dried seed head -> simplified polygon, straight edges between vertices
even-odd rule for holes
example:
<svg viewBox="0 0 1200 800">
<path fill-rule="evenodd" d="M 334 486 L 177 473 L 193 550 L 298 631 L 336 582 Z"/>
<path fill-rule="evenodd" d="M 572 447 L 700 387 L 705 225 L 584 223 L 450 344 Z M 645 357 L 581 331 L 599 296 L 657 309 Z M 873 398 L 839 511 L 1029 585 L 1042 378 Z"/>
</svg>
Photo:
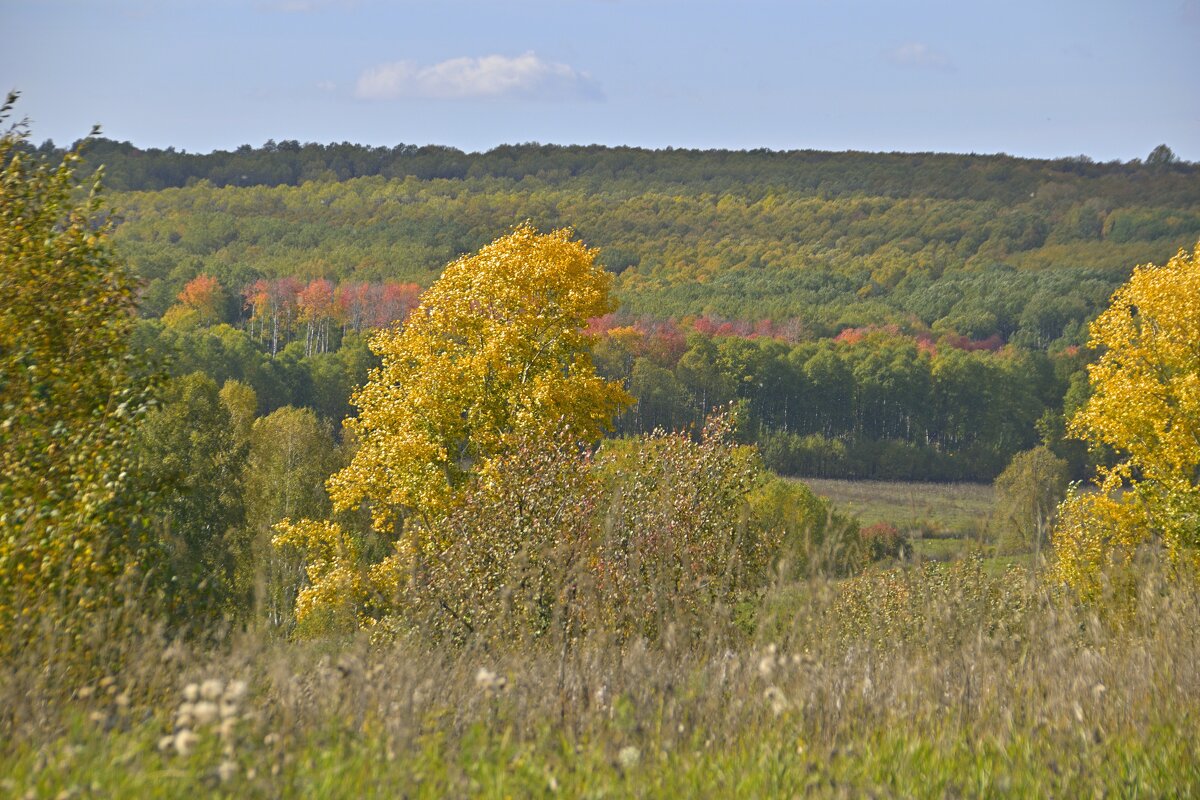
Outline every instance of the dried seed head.
<svg viewBox="0 0 1200 800">
<path fill-rule="evenodd" d="M 174 747 L 180 756 L 187 757 L 192 752 L 199 740 L 199 736 L 191 730 L 185 729 L 178 732 L 174 738 Z"/>
<path fill-rule="evenodd" d="M 219 711 L 218 706 L 214 703 L 206 700 L 195 704 L 193 714 L 198 725 L 204 726 L 210 724 L 216 720 L 219 715 Z"/>
<path fill-rule="evenodd" d="M 200 686 L 200 695 L 204 700 L 214 701 L 218 700 L 222 695 L 224 691 L 224 686 L 222 681 L 215 679 L 204 680 Z"/>
<path fill-rule="evenodd" d="M 767 653 L 760 658 L 757 666 L 760 676 L 765 679 L 770 677 L 775 667 L 775 657 L 773 653 Z"/>
<path fill-rule="evenodd" d="M 223 719 L 219 728 L 219 735 L 221 739 L 227 741 L 232 740 L 236 731 L 237 720 L 233 718 Z"/>
<path fill-rule="evenodd" d="M 481 689 L 487 692 L 499 691 L 506 687 L 507 680 L 504 676 L 500 676 L 491 670 L 485 667 L 481 667 L 477 672 L 475 678 L 476 685 Z"/>
<path fill-rule="evenodd" d="M 787 710 L 789 704 L 787 699 L 782 690 L 775 686 L 770 686 L 763 692 L 764 699 L 769 703 L 772 713 L 777 717 Z"/>
<path fill-rule="evenodd" d="M 239 768 L 236 762 L 227 759 L 221 762 L 217 769 L 218 776 L 221 782 L 227 782 L 237 775 Z"/>
</svg>

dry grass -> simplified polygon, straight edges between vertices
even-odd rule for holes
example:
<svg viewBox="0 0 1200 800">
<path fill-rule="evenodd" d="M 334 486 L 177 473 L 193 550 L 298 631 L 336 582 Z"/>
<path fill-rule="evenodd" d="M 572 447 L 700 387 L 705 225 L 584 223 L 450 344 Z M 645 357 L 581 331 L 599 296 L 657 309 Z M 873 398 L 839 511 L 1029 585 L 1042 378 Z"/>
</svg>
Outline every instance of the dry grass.
<svg viewBox="0 0 1200 800">
<path fill-rule="evenodd" d="M 167 643 L 150 628 L 108 637 L 113 674 L 82 674 L 68 667 L 80 659 L 48 648 L 2 667 L 0 687 L 0 794 L 20 796 L 176 796 L 196 792 L 241 797 L 318 796 L 776 796 L 811 792 L 823 796 L 1078 796 L 1102 791 L 1131 796 L 1189 795 L 1200 790 L 1200 747 L 1195 738 L 1200 692 L 1200 596 L 1193 581 L 1168 584 L 1149 569 L 1138 602 L 1104 615 L 1037 588 L 1021 571 L 990 577 L 972 561 L 835 582 L 815 581 L 774 586 L 752 612 L 715 609 L 701 630 L 669 629 L 659 642 L 618 641 L 600 633 L 518 649 L 479 645 L 433 649 L 413 640 L 371 645 L 366 637 L 295 644 L 244 633 L 210 649 Z M 195 738 L 179 754 L 180 711 L 187 685 L 245 680 L 249 688 L 225 730 L 189 720 Z"/>
</svg>

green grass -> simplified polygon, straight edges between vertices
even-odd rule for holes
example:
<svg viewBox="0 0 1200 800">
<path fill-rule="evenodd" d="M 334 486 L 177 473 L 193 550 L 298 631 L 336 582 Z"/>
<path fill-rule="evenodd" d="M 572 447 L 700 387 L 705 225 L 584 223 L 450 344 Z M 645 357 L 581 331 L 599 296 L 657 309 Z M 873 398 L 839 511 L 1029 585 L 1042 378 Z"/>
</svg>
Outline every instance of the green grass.
<svg viewBox="0 0 1200 800">
<path fill-rule="evenodd" d="M 1144 735 L 1102 738 L 1065 732 L 1023 735 L 1004 740 L 970 740 L 970 730 L 878 731 L 831 748 L 807 748 L 789 720 L 783 718 L 720 747 L 706 746 L 702 738 L 623 761 L 601 741 L 565 742 L 544 731 L 531 739 L 511 730 L 491 730 L 477 723 L 452 745 L 430 735 L 411 751 L 391 756 L 386 737 L 346 728 L 297 744 L 294 751 L 277 757 L 241 757 L 237 773 L 223 781 L 214 767 L 217 754 L 199 751 L 186 761 L 156 753 L 152 725 L 114 733 L 85 725 L 36 751 L 24 747 L 4 764 L 9 773 L 0 786 L 14 797 L 35 796 L 174 798 L 188 795 L 255 798 L 284 796 L 334 798 L 397 797 L 700 797 L 767 798 L 805 794 L 827 797 L 986 797 L 1081 796 L 1103 787 L 1117 797 L 1188 796 L 1200 789 L 1200 748 L 1191 732 L 1163 726 Z"/>
<path fill-rule="evenodd" d="M 774 587 L 757 607 L 754 632 L 721 627 L 716 613 L 704 631 L 680 631 L 655 642 L 616 638 L 595 630 L 570 644 L 430 646 L 417 639 L 372 644 L 366 637 L 287 643 L 257 633 L 213 646 L 171 644 L 148 633 L 116 638 L 122 665 L 112 678 L 70 677 L 70 653 L 27 653 L 0 668 L 0 797 L 346 797 L 944 797 L 1182 797 L 1200 795 L 1200 673 L 1194 667 L 1200 659 L 1200 585 L 1148 572 L 1138 604 L 1086 608 L 1026 580 L 1024 570 L 997 573 L 982 561 L 968 560 L 830 581 L 815 579 Z M 224 737 L 214 722 L 191 725 L 200 738 L 190 754 L 164 751 L 159 741 L 174 732 L 185 685 L 209 679 L 236 679 L 249 686 Z M 479 680 L 482 666 L 505 678 L 503 687 Z"/>
<path fill-rule="evenodd" d="M 988 525 L 993 503 L 993 487 L 988 484 L 955 483 L 949 484 L 883 481 L 860 481 L 806 478 L 804 482 L 818 495 L 828 499 L 839 509 L 857 516 L 862 524 L 889 523 L 908 535 L 915 558 L 934 560 L 950 560 L 962 557 L 987 541 Z"/>
<path fill-rule="evenodd" d="M 954 483 L 949 484 L 877 481 L 858 481 L 823 479 L 803 479 L 805 483 L 817 494 L 828 499 L 841 509 L 857 515 L 865 525 L 888 522 L 903 530 L 927 526 L 933 534 L 949 538 L 969 538 L 986 528 L 993 501 L 993 488 L 987 484 Z"/>
</svg>

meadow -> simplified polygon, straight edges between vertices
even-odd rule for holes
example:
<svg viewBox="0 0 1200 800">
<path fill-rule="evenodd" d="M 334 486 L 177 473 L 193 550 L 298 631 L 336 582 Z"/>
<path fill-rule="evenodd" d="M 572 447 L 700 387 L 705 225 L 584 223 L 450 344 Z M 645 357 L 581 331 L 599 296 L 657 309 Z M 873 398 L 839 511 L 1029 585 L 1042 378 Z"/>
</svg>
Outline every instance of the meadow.
<svg viewBox="0 0 1200 800">
<path fill-rule="evenodd" d="M 1029 581 L 1024 569 L 993 576 L 971 559 L 833 581 L 778 582 L 747 619 L 717 607 L 699 627 L 671 626 L 657 642 L 594 634 L 526 647 L 431 647 L 417 639 L 372 645 L 367 635 L 292 643 L 258 630 L 234 633 L 207 647 L 167 638 L 130 609 L 89 634 L 93 654 L 125 664 L 118 674 L 79 673 L 54 633 L 0 668 L 0 792 L 11 797 L 521 797 L 827 797 L 1190 796 L 1200 790 L 1200 744 L 1196 741 L 1200 597 L 1195 583 L 1163 582 L 1164 573 L 1148 562 L 1137 601 L 1087 608 Z"/>
<path fill-rule="evenodd" d="M 895 481 L 864 481 L 812 478 L 805 478 L 801 481 L 810 487 L 815 494 L 828 500 L 836 507 L 857 517 L 863 525 L 890 524 L 906 535 L 916 558 L 944 561 L 961 556 L 972 548 L 984 548 L 993 541 L 989 527 L 994 491 L 992 485 L 975 483 L 931 483 Z"/>
</svg>

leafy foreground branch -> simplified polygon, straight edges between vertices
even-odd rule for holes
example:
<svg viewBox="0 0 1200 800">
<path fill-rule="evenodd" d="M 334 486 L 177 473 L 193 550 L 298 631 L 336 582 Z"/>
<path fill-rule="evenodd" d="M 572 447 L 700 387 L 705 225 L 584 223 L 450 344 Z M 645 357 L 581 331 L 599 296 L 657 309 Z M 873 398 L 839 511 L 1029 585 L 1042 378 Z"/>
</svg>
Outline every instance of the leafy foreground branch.
<svg viewBox="0 0 1200 800">
<path fill-rule="evenodd" d="M 283 644 L 246 636 L 219 652 L 195 652 L 148 635 L 123 639 L 125 672 L 85 685 L 61 685 L 47 676 L 55 654 L 30 652 L 0 672 L 0 770 L 5 794 L 172 797 L 191 792 L 241 797 L 306 796 L 660 796 L 775 797 L 810 791 L 820 796 L 1080 796 L 1103 790 L 1121 796 L 1185 796 L 1200 790 L 1200 748 L 1196 741 L 1200 597 L 1193 582 L 1160 582 L 1149 568 L 1140 605 L 1119 624 L 1104 622 L 1091 611 L 1035 591 L 1018 572 L 990 577 L 977 561 L 852 579 L 780 584 L 754 619 L 756 634 L 731 638 L 719 623 L 667 627 L 657 645 L 589 633 L 569 649 L 497 650 L 478 642 L 459 648 L 431 648 L 411 639 L 382 647 L 355 640 Z"/>
</svg>

